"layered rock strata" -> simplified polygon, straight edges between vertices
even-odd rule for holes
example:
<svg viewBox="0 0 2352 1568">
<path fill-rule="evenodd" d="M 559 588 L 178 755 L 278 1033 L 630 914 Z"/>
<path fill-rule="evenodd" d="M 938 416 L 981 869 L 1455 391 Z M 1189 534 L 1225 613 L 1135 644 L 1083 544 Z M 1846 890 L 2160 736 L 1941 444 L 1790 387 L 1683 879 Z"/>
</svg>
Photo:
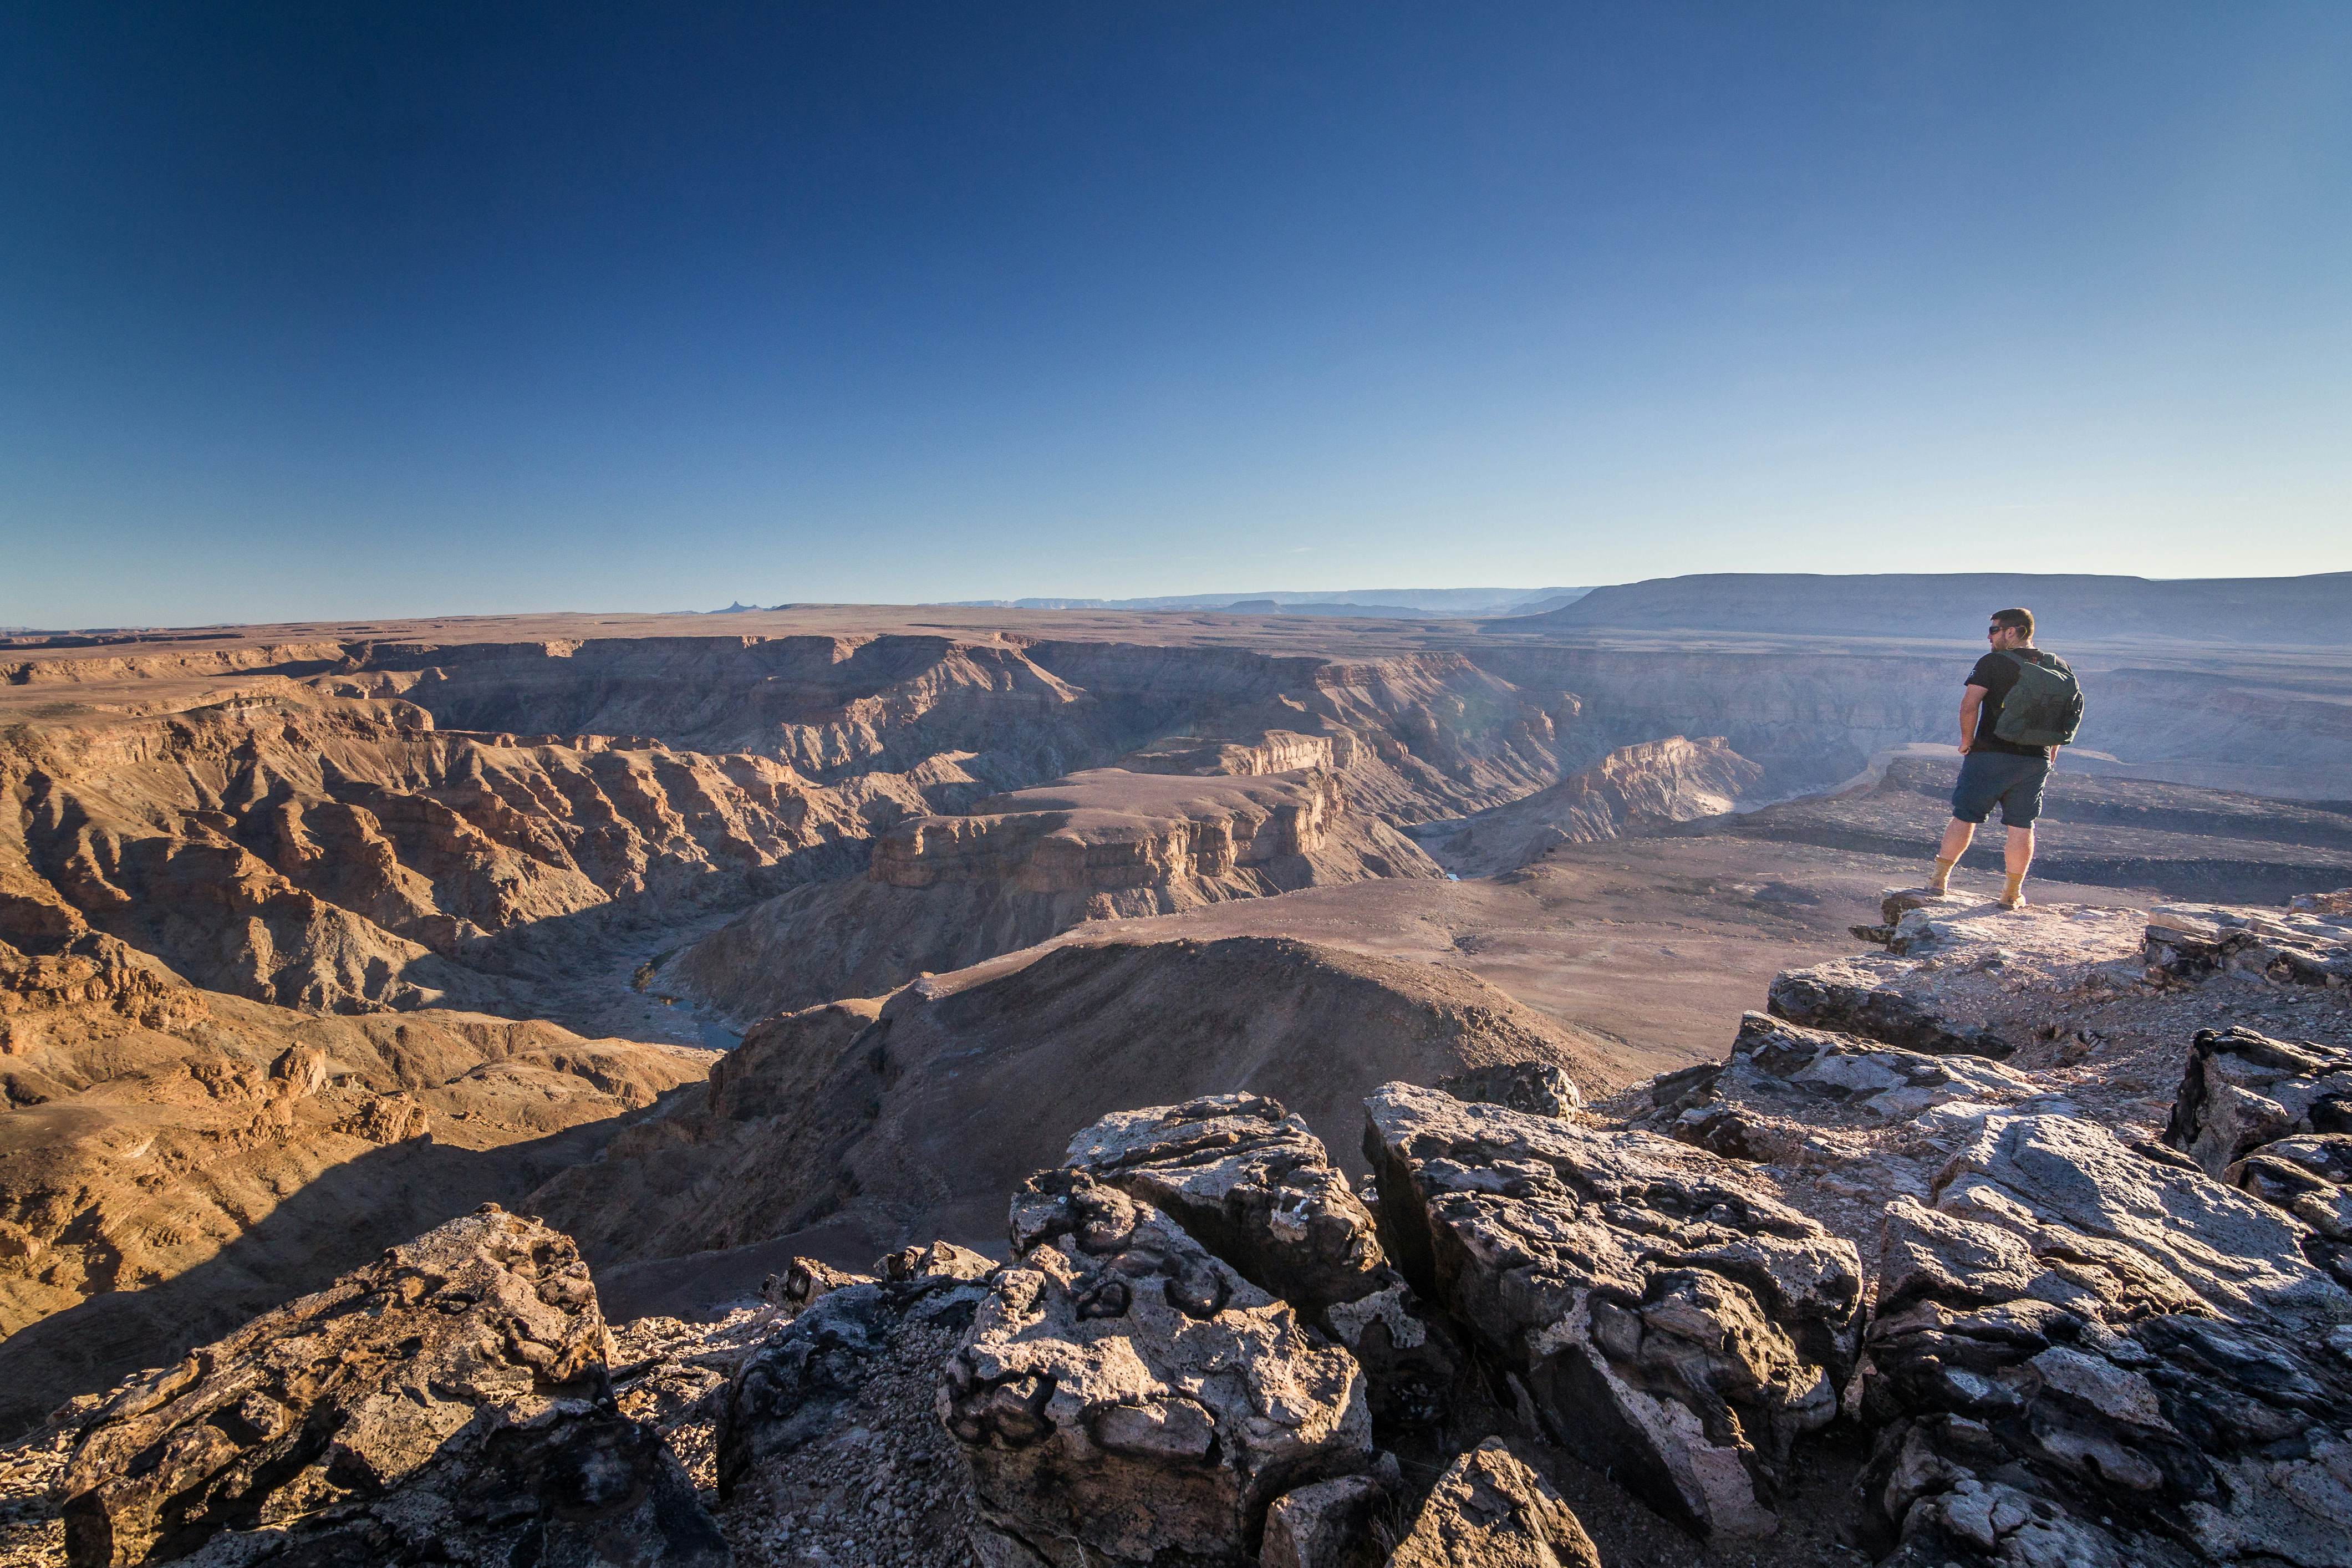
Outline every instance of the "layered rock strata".
<svg viewBox="0 0 2352 1568">
<path fill-rule="evenodd" d="M 1732 750 L 1720 736 L 1692 740 L 1677 735 L 1619 748 L 1580 773 L 1517 801 L 1478 814 L 1459 824 L 1435 823 L 1420 830 L 1450 867 L 1468 875 L 1491 875 L 1529 865 L 1558 846 L 1599 842 L 1729 812 L 1763 781 L 1764 769 Z"/>
<path fill-rule="evenodd" d="M 1769 1534 L 1791 1444 L 1832 1421 L 1854 1363 L 1862 1323 L 1862 1275 L 1854 1247 L 1770 1198 L 1733 1163 L 1648 1133 L 1601 1131 L 1453 1098 L 1402 1083 L 1386 1085 L 1366 1103 L 1383 1238 L 1413 1286 L 1452 1315 L 1502 1370 L 1549 1438 L 1612 1472 L 1646 1502 L 1703 1533 Z"/>
<path fill-rule="evenodd" d="M 1101 769 L 977 802 L 967 815 L 912 817 L 877 838 L 867 877 L 811 885 L 766 902 L 685 950 L 660 970 L 656 982 L 744 1020 L 843 996 L 882 994 L 923 973 L 952 972 L 1038 942 L 1091 921 L 1165 914 L 1224 900 L 1381 877 L 1437 877 L 1439 868 L 1409 839 L 1349 804 L 1339 775 L 1318 771 L 1204 779 Z"/>
<path fill-rule="evenodd" d="M 352 1268 L 390 1245 L 486 1200 L 513 1204 L 561 1170 L 593 1157 L 620 1122 L 707 1073 L 715 1052 L 627 1041 L 583 1039 L 560 1027 L 444 1010 L 358 1017 L 312 1015 L 194 987 L 116 939 L 87 932 L 61 953 L 29 957 L 0 943 L 0 1434 L 13 1434 L 69 1394 L 169 1358 Z"/>
<path fill-rule="evenodd" d="M 2198 1031 L 2164 1142 L 2185 1152 L 2207 1173 L 2288 1212 L 2308 1229 L 2302 1245 L 2307 1258 L 2345 1284 L 2352 1287 L 2352 1049 L 2273 1040 L 2246 1028 Z"/>
</svg>

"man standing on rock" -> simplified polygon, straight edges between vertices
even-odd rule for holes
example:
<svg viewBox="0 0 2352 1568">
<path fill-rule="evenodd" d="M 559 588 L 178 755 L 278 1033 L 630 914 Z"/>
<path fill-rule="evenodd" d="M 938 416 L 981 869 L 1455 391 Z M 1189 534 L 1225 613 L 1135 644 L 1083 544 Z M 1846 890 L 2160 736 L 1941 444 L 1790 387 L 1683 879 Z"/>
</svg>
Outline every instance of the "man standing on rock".
<svg viewBox="0 0 2352 1568">
<path fill-rule="evenodd" d="M 2034 826 L 2056 749 L 2072 741 L 2082 719 L 2083 701 L 2079 685 L 2064 662 L 2033 647 L 2034 617 L 2028 608 L 2007 608 L 1994 613 L 1987 633 L 1992 650 L 1979 658 L 1969 675 L 1959 714 L 1962 766 L 1952 801 L 1953 817 L 1945 830 L 1928 888 L 1945 893 L 1952 868 L 1972 842 L 1975 830 L 1999 802 L 2006 829 L 2004 908 L 2016 909 L 2026 903 L 2021 889 L 2034 852 Z"/>
</svg>

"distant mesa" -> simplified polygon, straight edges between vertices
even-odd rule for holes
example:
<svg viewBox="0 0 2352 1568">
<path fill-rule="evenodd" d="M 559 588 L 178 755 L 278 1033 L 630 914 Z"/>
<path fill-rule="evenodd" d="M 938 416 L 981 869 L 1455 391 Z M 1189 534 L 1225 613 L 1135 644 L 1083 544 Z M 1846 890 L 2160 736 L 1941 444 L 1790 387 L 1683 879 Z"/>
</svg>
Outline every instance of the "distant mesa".
<svg viewBox="0 0 2352 1568">
<path fill-rule="evenodd" d="M 1988 613 L 2011 605 L 2034 610 L 2045 646 L 2091 639 L 2155 639 L 2223 643 L 2344 646 L 2352 635 L 2352 573 L 2265 578 L 2155 580 L 2131 576 L 1987 573 L 1927 574 L 1711 574 L 1679 576 L 1598 588 L 1548 614 L 1512 620 L 1511 632 L 1596 629 L 1685 630 L 1981 640 Z"/>
<path fill-rule="evenodd" d="M 1269 592 L 1118 598 L 1030 597 L 1009 600 L 953 601 L 943 606 L 1063 610 L 1164 611 L 1178 610 L 1392 618 L 1470 618 L 1522 616 L 1559 609 L 1591 591 L 1589 587 L 1549 587 L 1537 588 L 1381 589 L 1306 592 Z"/>
</svg>

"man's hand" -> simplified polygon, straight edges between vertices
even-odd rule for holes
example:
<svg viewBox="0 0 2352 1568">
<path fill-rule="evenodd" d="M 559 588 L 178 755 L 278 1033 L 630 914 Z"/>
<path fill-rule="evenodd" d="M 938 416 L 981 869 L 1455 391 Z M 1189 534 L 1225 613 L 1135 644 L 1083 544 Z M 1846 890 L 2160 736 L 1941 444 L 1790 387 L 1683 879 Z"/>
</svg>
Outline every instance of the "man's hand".
<svg viewBox="0 0 2352 1568">
<path fill-rule="evenodd" d="M 1979 716 L 1984 698 L 1989 694 L 1989 688 L 1971 684 L 1966 687 L 1959 712 L 1960 739 L 1958 749 L 1964 757 L 1972 748 Z"/>
</svg>

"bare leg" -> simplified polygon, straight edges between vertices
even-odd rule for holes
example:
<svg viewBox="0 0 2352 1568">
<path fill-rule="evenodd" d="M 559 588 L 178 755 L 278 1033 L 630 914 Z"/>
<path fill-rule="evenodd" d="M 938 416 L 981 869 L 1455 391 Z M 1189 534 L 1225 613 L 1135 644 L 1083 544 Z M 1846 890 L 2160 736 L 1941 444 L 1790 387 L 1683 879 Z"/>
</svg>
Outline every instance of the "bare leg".
<svg viewBox="0 0 2352 1568">
<path fill-rule="evenodd" d="M 1937 857 L 1935 869 L 1927 885 L 1930 891 L 1940 893 L 1948 890 L 1948 877 L 1954 865 L 1972 842 L 1975 825 L 1955 817 L 1947 825 Z"/>
<path fill-rule="evenodd" d="M 2007 882 L 2002 901 L 2006 907 L 2016 908 L 2026 903 L 2021 889 L 2034 854 L 2034 830 L 2031 825 L 2008 827 L 2004 853 Z"/>
</svg>

